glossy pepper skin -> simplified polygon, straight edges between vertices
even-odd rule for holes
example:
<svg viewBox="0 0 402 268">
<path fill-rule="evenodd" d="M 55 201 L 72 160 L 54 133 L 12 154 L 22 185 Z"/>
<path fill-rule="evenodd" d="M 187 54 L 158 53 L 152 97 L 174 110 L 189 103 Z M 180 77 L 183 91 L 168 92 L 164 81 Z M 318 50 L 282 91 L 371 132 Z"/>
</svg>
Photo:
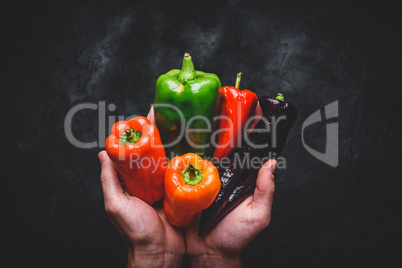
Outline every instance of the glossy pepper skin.
<svg viewBox="0 0 402 268">
<path fill-rule="evenodd" d="M 210 162 L 193 153 L 188 153 L 184 155 L 172 158 L 168 165 L 165 175 L 165 188 L 164 213 L 171 224 L 180 227 L 189 225 L 197 214 L 211 205 L 220 190 L 221 183 L 219 177 L 219 173 L 216 167 Z"/>
<path fill-rule="evenodd" d="M 114 124 L 112 128 L 112 134 L 106 140 L 106 150 L 122 178 L 127 189 L 130 194 L 139 198 L 151 205 L 156 201 L 163 199 L 164 195 L 164 176 L 167 165 L 167 161 L 158 130 L 147 118 L 141 116 L 125 121 L 119 121 Z"/>
<path fill-rule="evenodd" d="M 239 90 L 240 81 L 242 73 L 238 73 L 235 87 L 230 86 L 222 87 L 222 98 L 220 111 L 221 119 L 219 125 L 219 133 L 217 139 L 217 145 L 214 153 L 214 157 L 219 159 L 228 156 L 241 142 L 243 134 L 243 127 L 249 118 L 254 115 L 255 110 L 258 100 L 257 95 L 253 92 L 249 90 Z"/>
<path fill-rule="evenodd" d="M 165 74 L 161 75 L 156 82 L 156 87 L 154 103 L 155 123 L 159 130 L 166 152 L 168 158 L 190 152 L 196 153 L 202 156 L 212 156 L 213 150 L 211 143 L 211 136 L 215 129 L 217 124 L 213 119 L 219 112 L 221 97 L 221 83 L 217 75 L 203 72 L 195 70 L 191 57 L 187 52 L 183 59 L 182 70 L 174 69 Z M 174 146 L 170 146 L 173 142 L 177 142 Z M 210 131 L 205 131 L 211 125 Z M 178 107 L 174 110 L 171 106 Z M 189 142 L 186 138 L 186 134 L 189 138 Z"/>
<path fill-rule="evenodd" d="M 200 236 L 206 231 L 211 229 L 222 219 L 245 199 L 252 194 L 256 186 L 256 181 L 259 170 L 263 163 L 260 162 L 261 165 L 252 167 L 245 165 L 243 166 L 236 164 L 236 158 L 243 160 L 248 153 L 249 159 L 256 157 L 260 159 L 267 157 L 279 156 L 286 142 L 287 137 L 291 128 L 297 117 L 297 111 L 294 105 L 288 102 L 285 102 L 281 93 L 275 98 L 263 96 L 259 99 L 259 103 L 262 109 L 263 115 L 269 121 L 260 120 L 252 131 L 248 136 L 248 142 L 244 142 L 244 144 L 230 155 L 230 164 L 224 168 L 218 167 L 222 184 L 219 194 L 210 207 L 202 212 L 200 223 Z M 268 128 L 272 130 L 276 120 L 276 146 L 271 145 L 272 139 L 272 131 L 269 132 L 264 131 Z M 257 148 L 258 145 L 263 145 L 268 143 L 269 146 L 264 146 L 264 148 Z"/>
</svg>

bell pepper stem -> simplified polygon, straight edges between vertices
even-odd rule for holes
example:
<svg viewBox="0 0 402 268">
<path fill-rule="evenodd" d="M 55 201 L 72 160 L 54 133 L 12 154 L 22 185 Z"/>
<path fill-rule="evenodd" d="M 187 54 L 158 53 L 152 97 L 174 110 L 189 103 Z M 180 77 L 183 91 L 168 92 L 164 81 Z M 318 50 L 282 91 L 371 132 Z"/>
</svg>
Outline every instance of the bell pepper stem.
<svg viewBox="0 0 402 268">
<path fill-rule="evenodd" d="M 242 72 L 239 72 L 237 75 L 235 85 L 236 88 L 239 88 L 241 79 Z"/>
<path fill-rule="evenodd" d="M 196 75 L 195 69 L 193 64 L 191 56 L 189 53 L 185 53 L 184 56 L 181 70 L 178 76 L 181 81 L 186 82 L 194 79 Z"/>
<path fill-rule="evenodd" d="M 276 98 L 275 99 L 282 101 L 284 101 L 284 96 L 280 93 L 278 93 Z"/>
<path fill-rule="evenodd" d="M 129 143 L 136 143 L 138 139 L 142 136 L 141 132 L 138 131 L 133 129 L 126 129 L 125 131 L 119 138 L 123 145 L 125 145 Z"/>
<path fill-rule="evenodd" d="M 131 139 L 131 138 L 133 134 L 131 130 L 130 129 L 126 129 L 125 131 L 127 140 Z"/>
<path fill-rule="evenodd" d="M 190 164 L 184 171 L 182 175 L 185 184 L 190 185 L 195 185 L 201 182 L 203 178 L 202 171 L 196 168 Z"/>
</svg>

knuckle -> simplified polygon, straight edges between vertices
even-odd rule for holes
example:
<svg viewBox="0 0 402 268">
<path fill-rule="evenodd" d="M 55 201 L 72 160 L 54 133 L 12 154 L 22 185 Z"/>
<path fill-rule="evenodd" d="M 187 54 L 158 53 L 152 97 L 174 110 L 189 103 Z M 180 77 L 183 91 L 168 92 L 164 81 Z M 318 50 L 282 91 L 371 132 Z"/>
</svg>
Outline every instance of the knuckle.
<svg viewBox="0 0 402 268">
<path fill-rule="evenodd" d="M 101 172 L 101 175 L 100 180 L 102 184 L 106 179 L 107 181 L 108 176 L 105 172 Z"/>
<path fill-rule="evenodd" d="M 271 194 L 274 194 L 275 192 L 275 185 L 273 184 L 271 185 L 269 190 Z"/>
<path fill-rule="evenodd" d="M 261 219 L 260 220 L 258 224 L 259 229 L 262 230 L 268 227 L 268 226 L 270 222 L 270 218 L 266 217 L 267 218 Z"/>
<path fill-rule="evenodd" d="M 264 176 L 265 172 L 264 167 L 263 165 L 259 170 L 257 175 L 258 177 L 263 176 Z"/>
<path fill-rule="evenodd" d="M 253 221 L 254 223 L 255 228 L 259 230 L 262 230 L 268 227 L 269 224 L 271 219 L 271 215 L 270 214 L 262 213 L 256 216 Z"/>
<path fill-rule="evenodd" d="M 120 212 L 120 206 L 118 202 L 114 199 L 110 200 L 109 199 L 106 203 L 105 201 L 105 209 L 106 213 L 110 216 L 115 216 L 119 214 Z"/>
</svg>

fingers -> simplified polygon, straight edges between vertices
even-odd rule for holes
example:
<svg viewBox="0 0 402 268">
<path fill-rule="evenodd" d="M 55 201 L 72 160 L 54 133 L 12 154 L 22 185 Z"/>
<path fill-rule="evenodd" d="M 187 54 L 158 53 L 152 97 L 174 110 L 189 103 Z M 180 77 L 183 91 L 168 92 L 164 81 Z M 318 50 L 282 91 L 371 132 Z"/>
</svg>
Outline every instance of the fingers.
<svg viewBox="0 0 402 268">
<path fill-rule="evenodd" d="M 195 240 L 199 239 L 198 233 L 199 235 L 200 220 L 201 216 L 201 212 L 199 213 L 198 213 L 194 219 L 189 225 L 184 228 L 186 239 L 187 240 L 195 239 Z"/>
<path fill-rule="evenodd" d="M 248 129 L 248 133 L 250 133 L 254 128 L 260 120 L 262 115 L 262 110 L 259 104 L 259 102 L 258 101 L 255 111 L 254 118 L 250 124 L 250 125 Z"/>
<path fill-rule="evenodd" d="M 153 206 L 156 211 L 157 212 L 165 227 L 168 232 L 182 232 L 180 227 L 173 226 L 168 220 L 165 215 L 163 209 L 163 201 L 157 201 Z"/>
<path fill-rule="evenodd" d="M 154 116 L 154 110 L 152 105 L 150 109 L 150 110 L 147 116 L 147 118 L 150 122 L 154 124 L 155 123 Z"/>
<path fill-rule="evenodd" d="M 257 179 L 256 184 L 256 188 L 254 192 L 253 201 L 254 202 L 260 205 L 266 206 L 270 208 L 272 205 L 275 188 L 274 179 L 273 173 L 274 173 L 276 167 L 277 161 L 273 159 L 271 159 L 264 163 L 264 164 L 259 170 Z"/>
<path fill-rule="evenodd" d="M 102 166 L 101 175 L 101 180 L 103 193 L 104 195 L 105 203 L 109 202 L 109 201 L 123 193 L 123 190 L 119 180 L 117 171 L 114 166 L 113 163 L 107 154 L 106 151 L 101 151 L 98 155 L 100 161 Z"/>
</svg>

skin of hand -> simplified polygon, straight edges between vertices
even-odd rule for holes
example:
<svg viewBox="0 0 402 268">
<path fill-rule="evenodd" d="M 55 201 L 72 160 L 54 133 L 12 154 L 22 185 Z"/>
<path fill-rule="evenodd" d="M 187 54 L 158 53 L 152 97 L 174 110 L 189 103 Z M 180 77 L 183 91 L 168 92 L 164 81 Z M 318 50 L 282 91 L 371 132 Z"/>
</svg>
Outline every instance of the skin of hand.
<svg viewBox="0 0 402 268">
<path fill-rule="evenodd" d="M 128 194 L 123 188 L 118 178 L 118 174 L 106 152 L 102 151 L 98 154 L 102 165 L 101 179 L 105 205 L 105 209 L 111 221 L 122 236 L 128 248 L 128 267 L 179 267 L 184 254 L 186 252 L 192 267 L 218 267 L 222 266 L 241 267 L 240 253 L 257 234 L 267 227 L 270 221 L 273 198 L 275 187 L 273 174 L 277 163 L 274 159 L 267 161 L 259 171 L 254 194 L 250 196 L 218 223 L 214 229 L 198 238 L 200 213 L 192 223 L 184 228 L 185 243 L 183 237 L 183 232 L 170 224 L 164 215 L 161 201 L 151 206 L 139 199 Z M 257 104 L 256 113 L 256 118 L 251 125 L 251 129 L 258 121 L 261 114 L 261 108 Z M 151 109 L 147 118 L 154 123 L 153 107 Z"/>
</svg>

